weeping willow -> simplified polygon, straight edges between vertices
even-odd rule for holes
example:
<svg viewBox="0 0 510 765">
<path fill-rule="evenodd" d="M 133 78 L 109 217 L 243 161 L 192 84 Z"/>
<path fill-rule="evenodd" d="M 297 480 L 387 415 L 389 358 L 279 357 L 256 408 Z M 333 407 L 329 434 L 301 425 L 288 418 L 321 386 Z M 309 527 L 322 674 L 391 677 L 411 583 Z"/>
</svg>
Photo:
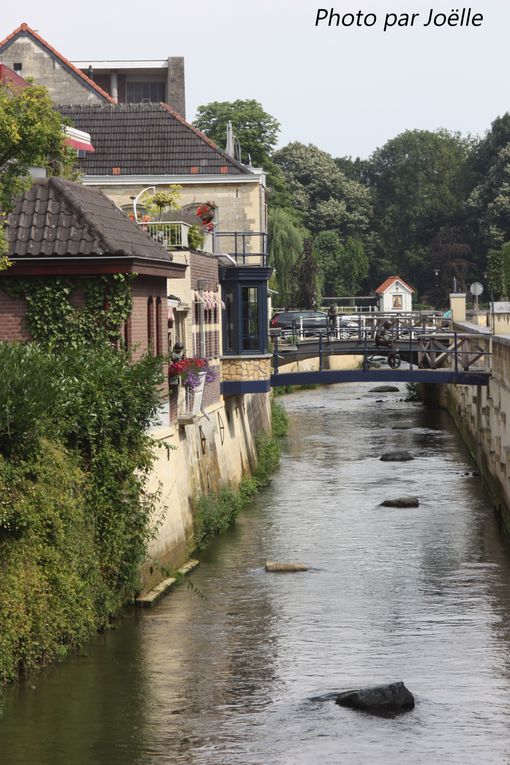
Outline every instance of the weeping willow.
<svg viewBox="0 0 510 765">
<path fill-rule="evenodd" d="M 269 253 L 270 265 L 275 269 L 276 285 L 279 294 L 277 300 L 280 306 L 291 306 L 296 292 L 296 267 L 303 250 L 303 232 L 293 221 L 290 215 L 285 211 L 277 209 L 271 212 L 269 216 Z"/>
</svg>

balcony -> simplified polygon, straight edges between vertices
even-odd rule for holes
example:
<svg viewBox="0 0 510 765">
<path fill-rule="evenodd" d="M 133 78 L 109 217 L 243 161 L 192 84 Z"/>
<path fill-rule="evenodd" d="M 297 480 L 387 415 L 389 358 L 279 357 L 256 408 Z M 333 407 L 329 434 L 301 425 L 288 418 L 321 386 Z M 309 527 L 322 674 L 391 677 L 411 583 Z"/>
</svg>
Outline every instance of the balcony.
<svg viewBox="0 0 510 765">
<path fill-rule="evenodd" d="M 214 231 L 214 253 L 227 255 L 234 260 L 236 265 L 241 266 L 248 266 L 267 267 L 267 233 L 259 232 L 240 232 Z"/>
<path fill-rule="evenodd" d="M 188 232 L 190 228 L 190 224 L 180 221 L 151 221 L 147 222 L 139 222 L 138 224 L 142 230 L 146 231 L 153 240 L 158 242 L 166 251 L 185 250 L 189 249 L 188 238 Z"/>
</svg>

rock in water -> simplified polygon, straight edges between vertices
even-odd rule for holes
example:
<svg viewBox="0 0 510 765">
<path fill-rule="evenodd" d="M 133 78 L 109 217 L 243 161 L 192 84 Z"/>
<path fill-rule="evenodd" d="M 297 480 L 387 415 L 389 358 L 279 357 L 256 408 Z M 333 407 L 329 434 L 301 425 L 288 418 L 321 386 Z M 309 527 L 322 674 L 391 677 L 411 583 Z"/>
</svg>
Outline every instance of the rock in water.
<svg viewBox="0 0 510 765">
<path fill-rule="evenodd" d="M 387 385 L 382 385 L 376 387 L 372 389 L 370 389 L 370 392 L 382 393 L 391 392 L 399 392 L 399 388 L 395 386 Z"/>
<path fill-rule="evenodd" d="M 409 452 L 400 450 L 401 451 L 394 451 L 383 454 L 380 458 L 381 461 L 386 461 L 390 462 L 399 461 L 409 461 L 415 459 Z"/>
<path fill-rule="evenodd" d="M 398 497 L 400 498 L 390 499 L 384 500 L 381 504 L 381 506 L 388 507 L 404 508 L 417 507 L 419 506 L 419 501 L 417 497 Z"/>
<path fill-rule="evenodd" d="M 390 684 L 377 686 L 370 688 L 341 692 L 336 698 L 336 703 L 342 706 L 365 711 L 378 716 L 392 716 L 412 710 L 415 704 L 413 695 L 406 687 L 402 681 Z"/>
<path fill-rule="evenodd" d="M 267 561 L 265 565 L 265 570 L 268 572 L 293 572 L 308 571 L 308 567 L 304 564 L 298 563 L 287 563 L 279 562 Z"/>
</svg>

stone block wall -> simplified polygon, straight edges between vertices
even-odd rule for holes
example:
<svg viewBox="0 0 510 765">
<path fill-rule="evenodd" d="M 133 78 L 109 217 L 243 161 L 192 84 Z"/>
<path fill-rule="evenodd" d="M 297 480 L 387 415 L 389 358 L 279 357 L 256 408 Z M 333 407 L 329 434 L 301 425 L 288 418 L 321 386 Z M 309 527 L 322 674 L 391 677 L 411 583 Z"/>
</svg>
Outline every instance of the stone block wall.
<svg viewBox="0 0 510 765">
<path fill-rule="evenodd" d="M 488 386 L 430 386 L 429 394 L 435 394 L 436 403 L 448 409 L 479 467 L 506 528 L 510 534 L 510 338 L 499 336 L 493 336 L 493 374 Z"/>
<path fill-rule="evenodd" d="M 17 73 L 24 78 L 32 78 L 36 84 L 45 86 L 48 90 L 52 101 L 59 104 L 103 104 L 107 101 L 103 98 L 76 75 L 66 68 L 59 59 L 29 37 L 21 36 L 12 42 L 0 55 L 0 61 L 14 70 L 14 63 L 21 64 L 22 68 Z"/>
<path fill-rule="evenodd" d="M 223 381 L 260 381 L 269 380 L 271 375 L 271 355 L 248 358 L 240 356 L 235 356 L 222 359 L 221 363 L 222 377 Z"/>
<path fill-rule="evenodd" d="M 240 181 L 239 183 L 203 182 L 194 181 L 191 185 L 183 184 L 179 196 L 179 204 L 183 206 L 211 201 L 217 205 L 218 231 L 244 231 L 263 232 L 267 230 L 265 199 L 265 190 L 255 177 L 252 182 Z M 126 178 L 126 185 L 97 185 L 108 197 L 121 207 L 132 204 L 131 197 L 139 193 L 144 185 L 132 185 Z M 169 186 L 158 185 L 158 191 L 168 190 Z M 87 185 L 90 185 L 90 179 L 87 179 Z"/>
</svg>

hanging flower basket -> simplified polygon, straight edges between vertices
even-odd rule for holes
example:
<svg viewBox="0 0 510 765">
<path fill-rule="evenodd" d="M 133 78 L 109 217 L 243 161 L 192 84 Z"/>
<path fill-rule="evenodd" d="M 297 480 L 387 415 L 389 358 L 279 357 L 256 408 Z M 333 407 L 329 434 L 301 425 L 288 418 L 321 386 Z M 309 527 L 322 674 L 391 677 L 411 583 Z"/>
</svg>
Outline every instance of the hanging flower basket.
<svg viewBox="0 0 510 765">
<path fill-rule="evenodd" d="M 199 219 L 208 232 L 212 231 L 214 227 L 214 222 L 215 212 L 216 206 L 214 202 L 207 202 L 202 204 L 197 208 L 196 214 Z"/>
<path fill-rule="evenodd" d="M 171 363 L 168 371 L 170 384 L 174 384 L 179 383 L 193 390 L 199 387 L 202 381 L 211 382 L 216 379 L 216 372 L 209 364 L 208 360 L 204 358 L 194 357 L 187 358 Z"/>
</svg>

